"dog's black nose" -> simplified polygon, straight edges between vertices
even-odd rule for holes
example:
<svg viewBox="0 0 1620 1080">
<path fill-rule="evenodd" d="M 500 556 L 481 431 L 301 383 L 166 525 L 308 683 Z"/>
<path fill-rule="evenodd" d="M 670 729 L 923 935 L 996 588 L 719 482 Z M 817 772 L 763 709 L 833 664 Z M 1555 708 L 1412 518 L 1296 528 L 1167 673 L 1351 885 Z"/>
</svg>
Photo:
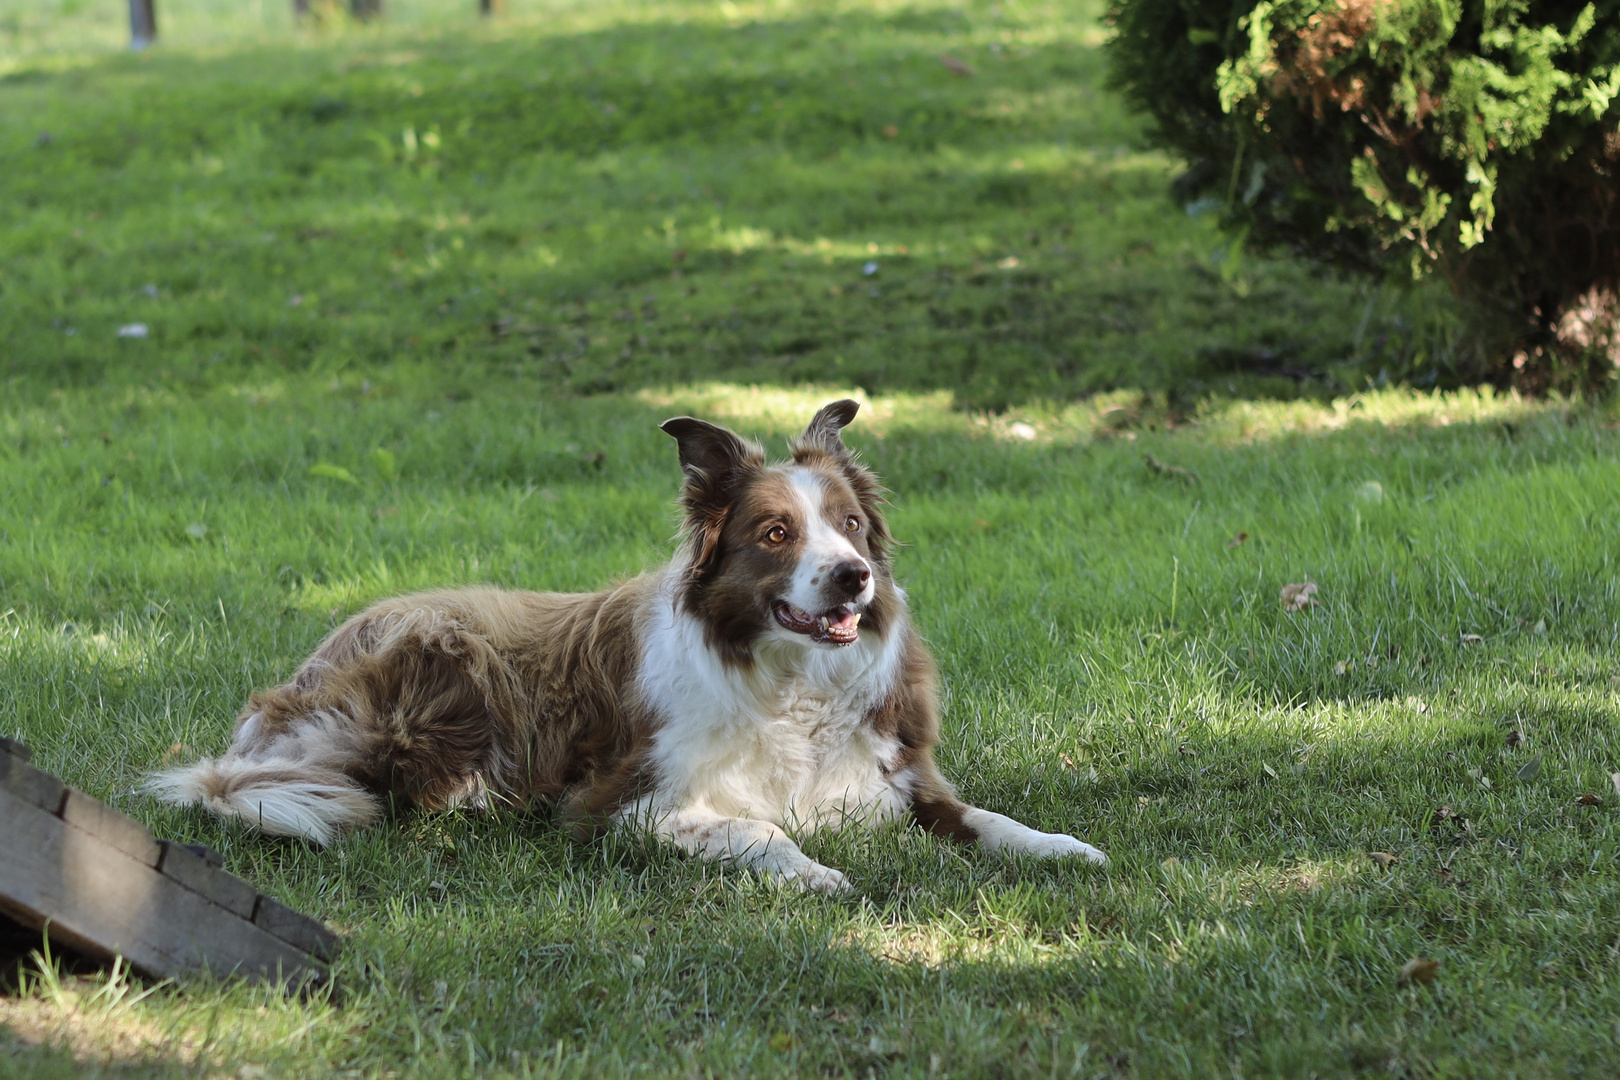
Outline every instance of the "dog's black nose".
<svg viewBox="0 0 1620 1080">
<path fill-rule="evenodd" d="M 831 583 L 839 591 L 853 597 L 863 592 L 871 576 L 870 568 L 862 561 L 845 561 L 835 565 L 830 574 Z"/>
</svg>

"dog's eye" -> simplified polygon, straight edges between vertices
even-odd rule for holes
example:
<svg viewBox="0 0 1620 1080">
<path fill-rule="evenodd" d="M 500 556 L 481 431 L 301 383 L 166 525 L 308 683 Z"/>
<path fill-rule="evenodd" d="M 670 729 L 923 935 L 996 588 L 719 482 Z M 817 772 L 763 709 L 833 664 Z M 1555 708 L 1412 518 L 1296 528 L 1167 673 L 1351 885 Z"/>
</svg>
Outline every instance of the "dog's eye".
<svg viewBox="0 0 1620 1080">
<path fill-rule="evenodd" d="M 860 522 L 857 517 L 851 515 L 846 518 L 844 525 L 847 532 L 853 534 L 859 532 L 861 527 Z"/>
<path fill-rule="evenodd" d="M 781 525 L 771 526 L 765 535 L 768 541 L 773 544 L 782 544 L 787 538 L 787 532 Z"/>
</svg>

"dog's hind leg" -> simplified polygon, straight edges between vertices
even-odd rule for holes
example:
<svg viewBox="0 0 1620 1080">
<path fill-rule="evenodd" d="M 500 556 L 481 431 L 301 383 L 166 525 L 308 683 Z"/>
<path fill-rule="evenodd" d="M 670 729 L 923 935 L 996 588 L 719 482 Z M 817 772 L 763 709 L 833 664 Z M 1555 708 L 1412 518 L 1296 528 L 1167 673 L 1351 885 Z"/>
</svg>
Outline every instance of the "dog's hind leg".
<svg viewBox="0 0 1620 1080">
<path fill-rule="evenodd" d="M 202 804 L 214 813 L 275 834 L 298 835 L 326 845 L 346 831 L 368 825 L 380 815 L 376 792 L 396 793 L 427 809 L 484 805 L 511 787 L 514 737 L 497 718 L 511 714 L 512 674 L 486 640 L 446 613 L 424 606 L 360 615 L 333 633 L 286 685 L 254 695 L 237 726 L 231 749 L 224 756 L 155 775 L 146 787 L 165 802 Z"/>
</svg>

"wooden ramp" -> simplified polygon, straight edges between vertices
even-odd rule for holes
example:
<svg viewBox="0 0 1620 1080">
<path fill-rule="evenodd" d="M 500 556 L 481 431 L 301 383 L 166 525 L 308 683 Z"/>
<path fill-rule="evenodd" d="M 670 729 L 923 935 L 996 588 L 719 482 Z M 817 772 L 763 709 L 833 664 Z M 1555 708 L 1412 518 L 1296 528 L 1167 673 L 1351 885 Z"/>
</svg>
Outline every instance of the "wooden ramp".
<svg viewBox="0 0 1620 1080">
<path fill-rule="evenodd" d="M 118 954 L 141 975 L 160 979 L 198 971 L 263 979 L 292 990 L 324 983 L 338 939 L 319 923 L 259 893 L 249 884 L 222 869 L 222 858 L 210 849 L 155 840 L 146 827 L 30 765 L 27 747 L 0 737 L 0 922 L 9 919 L 31 933 L 36 948 L 42 930 L 54 942 L 88 958 L 105 961 Z"/>
</svg>

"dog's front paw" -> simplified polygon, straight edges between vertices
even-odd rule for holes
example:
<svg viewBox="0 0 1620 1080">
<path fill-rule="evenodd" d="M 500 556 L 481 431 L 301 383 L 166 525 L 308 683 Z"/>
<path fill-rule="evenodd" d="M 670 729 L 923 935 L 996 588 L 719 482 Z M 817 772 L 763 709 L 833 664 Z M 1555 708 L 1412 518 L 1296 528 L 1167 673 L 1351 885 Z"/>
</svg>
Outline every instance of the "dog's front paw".
<svg viewBox="0 0 1620 1080">
<path fill-rule="evenodd" d="M 837 870 L 810 860 L 804 865 L 780 872 L 783 878 L 804 891 L 811 891 L 829 895 L 839 894 L 850 891 L 853 887 L 844 874 Z"/>
<path fill-rule="evenodd" d="M 1076 838 L 1064 834 L 1036 833 L 1027 843 L 1025 850 L 1039 858 L 1080 857 L 1091 863 L 1102 866 L 1109 865 L 1109 859 L 1101 850 Z"/>
</svg>

